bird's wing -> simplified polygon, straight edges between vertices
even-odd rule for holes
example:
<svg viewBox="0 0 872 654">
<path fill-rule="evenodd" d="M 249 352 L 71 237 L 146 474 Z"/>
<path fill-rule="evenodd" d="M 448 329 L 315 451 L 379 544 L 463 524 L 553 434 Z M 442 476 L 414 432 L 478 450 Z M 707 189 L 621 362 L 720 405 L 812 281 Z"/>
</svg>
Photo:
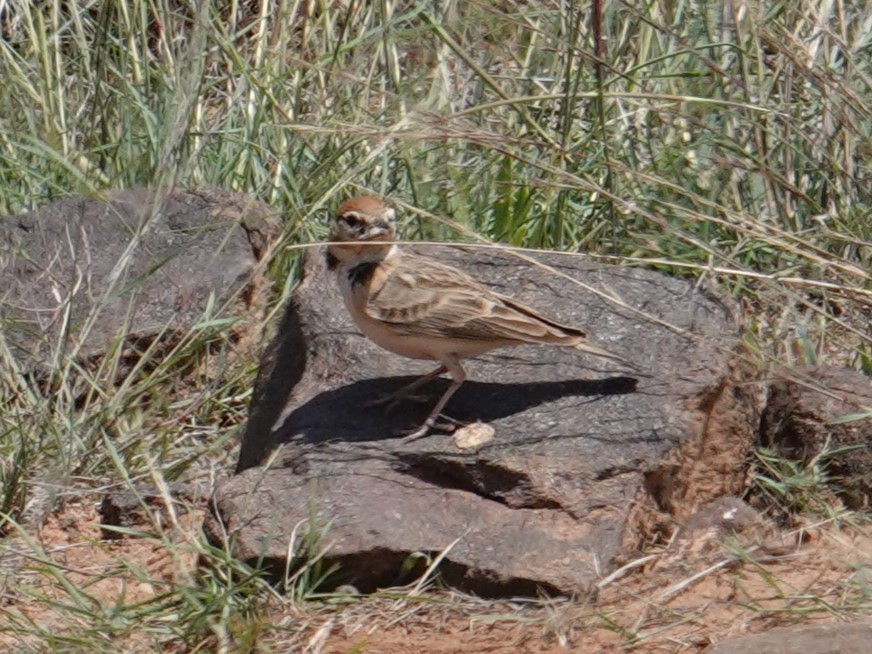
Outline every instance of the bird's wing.
<svg viewBox="0 0 872 654">
<path fill-rule="evenodd" d="M 569 343 L 585 335 L 578 330 L 560 325 L 538 314 L 524 305 L 495 293 L 460 270 L 423 257 L 404 254 L 404 258 L 370 295 L 364 309 L 371 318 L 390 324 L 392 328 L 402 333 L 433 337 L 510 342 L 536 342 Z"/>
</svg>

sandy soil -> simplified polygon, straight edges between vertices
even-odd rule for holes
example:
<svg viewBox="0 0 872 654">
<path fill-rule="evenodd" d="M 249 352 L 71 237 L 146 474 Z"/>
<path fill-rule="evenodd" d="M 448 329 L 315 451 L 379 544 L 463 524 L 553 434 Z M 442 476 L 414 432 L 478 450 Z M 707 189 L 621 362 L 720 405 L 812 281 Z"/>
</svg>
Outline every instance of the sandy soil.
<svg viewBox="0 0 872 654">
<path fill-rule="evenodd" d="M 260 618 L 263 622 L 256 651 L 299 651 L 313 654 L 352 653 L 406 654 L 410 652 L 457 653 L 655 652 L 700 652 L 714 642 L 742 634 L 763 631 L 772 626 L 810 620 L 833 620 L 872 608 L 868 588 L 872 559 L 872 536 L 868 527 L 827 524 L 807 530 L 802 542 L 775 549 L 765 548 L 735 556 L 738 547 L 712 543 L 689 549 L 666 548 L 630 565 L 625 575 L 607 581 L 593 598 L 490 601 L 433 589 L 411 599 L 407 589 L 371 597 L 338 596 L 317 601 L 297 602 L 277 596 Z M 96 500 L 68 500 L 32 537 L 44 554 L 30 557 L 3 591 L 1 626 L 28 623 L 57 634 L 87 627 L 85 618 L 76 619 L 76 601 L 89 611 L 108 611 L 114 606 L 158 602 L 162 594 L 193 583 L 197 562 L 197 528 L 203 516 L 200 511 L 170 515 L 161 510 L 143 518 L 142 533 L 108 541 L 100 530 Z M 173 643 L 131 626 L 117 651 L 192 651 L 192 644 Z M 7 651 L 46 644 L 34 635 L 24 639 L 13 632 L 0 633 L 0 645 Z M 59 575 L 81 591 L 81 595 L 59 582 Z M 177 545 L 168 548 L 167 535 Z"/>
</svg>

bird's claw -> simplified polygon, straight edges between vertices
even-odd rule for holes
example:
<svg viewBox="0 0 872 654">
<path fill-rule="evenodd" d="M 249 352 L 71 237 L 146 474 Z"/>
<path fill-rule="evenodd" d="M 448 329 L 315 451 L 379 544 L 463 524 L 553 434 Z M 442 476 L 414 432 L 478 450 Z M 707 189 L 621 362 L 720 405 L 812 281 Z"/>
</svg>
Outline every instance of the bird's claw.
<svg viewBox="0 0 872 654">
<path fill-rule="evenodd" d="M 401 442 L 406 443 L 413 442 L 425 437 L 430 434 L 431 430 L 436 429 L 450 433 L 454 431 L 459 423 L 448 416 L 441 415 L 438 417 L 448 421 L 437 424 L 435 420 L 428 420 L 419 427 L 413 430 L 402 432 L 403 437 Z"/>
<path fill-rule="evenodd" d="M 431 427 L 425 423 L 425 424 L 410 432 L 405 432 L 400 442 L 406 443 L 410 443 L 425 437 L 429 434 Z"/>
</svg>

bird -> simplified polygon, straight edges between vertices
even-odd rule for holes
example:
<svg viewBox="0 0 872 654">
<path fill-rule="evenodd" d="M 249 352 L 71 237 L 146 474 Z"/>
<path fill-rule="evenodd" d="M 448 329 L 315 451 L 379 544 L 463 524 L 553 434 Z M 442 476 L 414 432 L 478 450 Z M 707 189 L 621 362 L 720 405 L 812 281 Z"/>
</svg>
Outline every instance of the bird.
<svg viewBox="0 0 872 654">
<path fill-rule="evenodd" d="M 584 330 L 557 322 L 510 297 L 497 293 L 465 272 L 435 259 L 403 250 L 397 243 L 396 211 L 379 197 L 359 195 L 339 205 L 330 226 L 325 262 L 340 287 L 344 303 L 353 321 L 364 335 L 383 349 L 408 358 L 437 361 L 438 367 L 395 393 L 372 403 L 397 402 L 445 372 L 451 376 L 451 383 L 435 404 L 423 424 L 406 435 L 406 440 L 414 440 L 430 434 L 447 403 L 467 379 L 462 361 L 498 348 L 533 343 L 570 347 L 632 367 L 625 359 L 591 343 Z"/>
</svg>

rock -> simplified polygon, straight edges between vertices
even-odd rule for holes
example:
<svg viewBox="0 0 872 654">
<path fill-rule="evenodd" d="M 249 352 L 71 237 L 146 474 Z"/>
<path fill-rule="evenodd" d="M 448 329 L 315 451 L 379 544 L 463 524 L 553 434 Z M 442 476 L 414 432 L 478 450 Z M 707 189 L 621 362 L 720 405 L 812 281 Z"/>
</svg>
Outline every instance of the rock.
<svg viewBox="0 0 872 654">
<path fill-rule="evenodd" d="M 151 485 L 138 485 L 134 488 L 110 490 L 105 494 L 98 509 L 101 517 L 101 537 L 108 540 L 122 539 L 124 533 L 123 529 L 112 529 L 119 527 L 132 530 L 151 524 L 148 514 L 165 512 L 169 510 L 168 504 L 173 504 L 172 511 L 176 514 L 184 513 L 191 507 L 201 508 L 209 498 L 209 493 L 203 484 L 180 481 L 173 481 L 161 488 Z"/>
<path fill-rule="evenodd" d="M 351 322 L 317 252 L 307 258 L 304 280 L 293 296 L 261 367 L 240 454 L 239 474 L 217 487 L 205 529 L 218 543 L 228 539 L 234 556 L 284 570 L 290 544 L 317 541 L 326 565 L 340 565 L 330 584 L 352 584 L 364 592 L 400 581 L 399 573 L 412 554 L 445 555 L 440 570 L 445 582 L 486 596 L 585 591 L 608 567 L 624 541 L 632 507 L 645 506 L 652 510 L 683 503 L 687 513 L 720 495 L 739 492 L 745 475 L 742 463 L 758 419 L 752 400 L 732 387 L 736 325 L 727 305 L 695 291 L 692 284 L 648 271 L 591 265 L 573 256 L 537 255 L 535 259 L 553 272 L 509 254 L 444 246 L 421 251 L 463 268 L 492 286 L 562 321 L 589 329 L 593 342 L 633 361 L 644 373 L 632 373 L 611 362 L 559 347 L 529 346 L 500 350 L 466 363 L 469 378 L 445 410 L 461 424 L 482 421 L 496 430 L 492 441 L 476 449 L 462 451 L 443 433 L 405 444 L 396 432 L 420 423 L 432 405 L 407 402 L 388 414 L 365 403 L 434 367 L 389 354 L 362 337 Z M 447 385 L 447 379 L 426 387 L 433 402 Z M 660 465 L 657 485 L 647 478 Z"/>
<path fill-rule="evenodd" d="M 495 432 L 493 426 L 477 421 L 461 427 L 454 432 L 452 437 L 457 448 L 462 450 L 478 448 L 493 440 Z"/>
<path fill-rule="evenodd" d="M 263 277 L 256 273 L 258 261 L 279 229 L 268 207 L 242 194 L 219 191 L 137 190 L 109 192 L 104 200 L 76 198 L 62 200 L 30 213 L 0 219 L 0 276 L 4 289 L 0 306 L 0 323 L 7 343 L 24 371 L 53 370 L 64 353 L 82 360 L 103 354 L 122 336 L 124 346 L 141 353 L 158 335 L 177 338 L 202 320 L 209 303 L 214 301 L 215 317 L 241 314 L 248 306 Z"/>
<path fill-rule="evenodd" d="M 872 623 L 862 622 L 804 625 L 776 628 L 764 633 L 745 636 L 714 645 L 706 650 L 706 654 L 758 654 L 764 652 L 768 654 L 869 654 L 872 650 Z"/>
<path fill-rule="evenodd" d="M 671 577 L 680 580 L 675 589 L 684 589 L 690 582 L 695 574 L 710 568 L 713 564 L 735 560 L 737 547 L 748 557 L 783 555 L 799 546 L 798 539 L 789 539 L 769 520 L 745 502 L 735 497 L 722 497 L 702 507 L 681 526 L 668 546 L 649 569 L 654 570 L 674 569 Z M 660 592 L 657 597 L 661 600 L 671 593 L 669 588 Z"/>
<path fill-rule="evenodd" d="M 846 503 L 853 508 L 859 508 L 872 502 L 872 416 L 868 415 L 872 407 L 872 379 L 858 372 L 848 369 L 828 366 L 799 367 L 791 371 L 792 378 L 779 380 L 771 384 L 761 422 L 761 440 L 764 446 L 772 448 L 784 457 L 809 462 L 827 450 L 826 456 L 823 460 L 832 479 Z M 865 418 L 838 423 L 838 419 L 865 414 Z"/>
</svg>

